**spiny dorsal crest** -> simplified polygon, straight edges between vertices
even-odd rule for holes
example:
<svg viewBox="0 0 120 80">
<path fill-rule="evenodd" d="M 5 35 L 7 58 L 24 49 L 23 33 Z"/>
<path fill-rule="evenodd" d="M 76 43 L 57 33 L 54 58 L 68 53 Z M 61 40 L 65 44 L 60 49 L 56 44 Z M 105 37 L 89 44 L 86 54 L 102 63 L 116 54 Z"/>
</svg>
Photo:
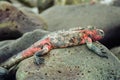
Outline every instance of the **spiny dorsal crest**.
<svg viewBox="0 0 120 80">
<path fill-rule="evenodd" d="M 86 27 L 90 30 L 97 29 L 95 28 L 97 27 L 93 26 L 90 25 Z"/>
<path fill-rule="evenodd" d="M 86 29 L 83 27 L 75 27 L 73 28 L 68 29 L 71 31 L 80 30 Z"/>
</svg>

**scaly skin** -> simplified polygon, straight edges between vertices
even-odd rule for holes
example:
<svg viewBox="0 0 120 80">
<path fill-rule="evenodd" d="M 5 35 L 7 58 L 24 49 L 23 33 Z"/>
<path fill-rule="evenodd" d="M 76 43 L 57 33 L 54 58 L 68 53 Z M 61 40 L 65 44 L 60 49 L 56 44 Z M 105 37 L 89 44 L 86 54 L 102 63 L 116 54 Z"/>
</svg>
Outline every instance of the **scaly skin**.
<svg viewBox="0 0 120 80">
<path fill-rule="evenodd" d="M 21 61 L 29 57 L 34 55 L 36 64 L 40 64 L 44 62 L 44 60 L 41 56 L 46 54 L 51 50 L 57 48 L 64 48 L 68 47 L 73 46 L 84 44 L 86 43 L 88 48 L 93 51 L 98 55 L 101 57 L 106 57 L 107 59 L 107 56 L 98 48 L 94 45 L 91 43 L 94 41 L 100 40 L 104 35 L 104 32 L 103 31 L 99 29 L 87 28 L 73 28 L 67 31 L 60 31 L 54 32 L 45 36 L 43 39 L 36 42 L 31 46 L 25 50 L 19 53 L 8 60 L 7 63 L 3 63 L 5 64 L 0 66 L 6 69 L 9 69 L 10 68 Z M 1 69 L 0 72 L 1 73 L 2 73 Z"/>
</svg>

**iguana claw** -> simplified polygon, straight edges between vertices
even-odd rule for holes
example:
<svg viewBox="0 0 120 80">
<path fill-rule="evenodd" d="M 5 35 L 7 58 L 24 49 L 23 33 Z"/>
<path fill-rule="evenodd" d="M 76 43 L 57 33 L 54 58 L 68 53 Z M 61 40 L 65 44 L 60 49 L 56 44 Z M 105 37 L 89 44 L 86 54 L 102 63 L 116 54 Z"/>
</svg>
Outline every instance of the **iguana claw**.
<svg viewBox="0 0 120 80">
<path fill-rule="evenodd" d="M 96 53 L 98 56 L 103 57 L 108 59 L 108 57 L 105 53 L 101 52 L 100 53 Z"/>
<path fill-rule="evenodd" d="M 35 64 L 39 65 L 44 63 L 44 58 L 40 57 L 36 57 L 33 59 L 35 59 L 34 63 L 35 61 Z"/>
</svg>

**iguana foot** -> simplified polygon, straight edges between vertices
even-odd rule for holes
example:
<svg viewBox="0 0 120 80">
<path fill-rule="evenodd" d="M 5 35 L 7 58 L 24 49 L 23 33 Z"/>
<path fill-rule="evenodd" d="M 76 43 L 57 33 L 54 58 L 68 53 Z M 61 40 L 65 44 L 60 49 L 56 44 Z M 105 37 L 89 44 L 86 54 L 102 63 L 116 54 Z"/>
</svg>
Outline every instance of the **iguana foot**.
<svg viewBox="0 0 120 80">
<path fill-rule="evenodd" d="M 35 64 L 39 65 L 44 63 L 44 58 L 42 56 L 41 58 L 43 51 L 39 51 L 35 53 L 34 56 L 34 60 Z"/>
<path fill-rule="evenodd" d="M 108 56 L 102 53 L 98 53 L 97 55 L 101 57 L 107 58 L 108 60 Z"/>
<path fill-rule="evenodd" d="M 46 53 L 46 49 L 42 49 L 44 50 L 41 50 L 35 53 L 34 56 L 34 62 L 38 65 L 45 63 L 44 62 L 44 58 L 40 56 L 42 56 Z"/>
<path fill-rule="evenodd" d="M 35 64 L 39 65 L 44 63 L 44 58 L 42 57 L 36 57 L 34 58 L 35 60 L 34 59 Z"/>
<path fill-rule="evenodd" d="M 97 55 L 101 57 L 107 58 L 108 60 L 108 57 L 106 53 L 107 52 L 103 50 L 105 49 L 101 48 L 100 51 L 97 52 Z"/>
<path fill-rule="evenodd" d="M 0 80 L 5 80 L 3 79 L 7 76 L 5 75 L 8 75 L 8 70 L 2 67 L 0 67 Z"/>
<path fill-rule="evenodd" d="M 90 42 L 91 39 L 89 37 L 86 41 L 87 45 L 88 48 L 93 51 L 99 56 L 105 58 L 109 59 L 108 58 L 108 57 L 106 53 L 107 53 L 104 48 L 96 46 L 97 45 L 92 44 L 91 40 Z"/>
</svg>

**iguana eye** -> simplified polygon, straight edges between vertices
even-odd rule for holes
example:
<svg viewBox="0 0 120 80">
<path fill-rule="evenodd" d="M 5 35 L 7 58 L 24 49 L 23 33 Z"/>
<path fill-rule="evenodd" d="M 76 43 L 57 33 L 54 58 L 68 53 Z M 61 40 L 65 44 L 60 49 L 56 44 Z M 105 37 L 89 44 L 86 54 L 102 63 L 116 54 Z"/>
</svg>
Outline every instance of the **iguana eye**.
<svg viewBox="0 0 120 80">
<path fill-rule="evenodd" d="M 100 29 L 98 29 L 98 34 L 103 37 L 104 35 L 104 31 Z"/>
<path fill-rule="evenodd" d="M 92 35 L 89 34 L 88 37 L 92 38 Z"/>
</svg>

